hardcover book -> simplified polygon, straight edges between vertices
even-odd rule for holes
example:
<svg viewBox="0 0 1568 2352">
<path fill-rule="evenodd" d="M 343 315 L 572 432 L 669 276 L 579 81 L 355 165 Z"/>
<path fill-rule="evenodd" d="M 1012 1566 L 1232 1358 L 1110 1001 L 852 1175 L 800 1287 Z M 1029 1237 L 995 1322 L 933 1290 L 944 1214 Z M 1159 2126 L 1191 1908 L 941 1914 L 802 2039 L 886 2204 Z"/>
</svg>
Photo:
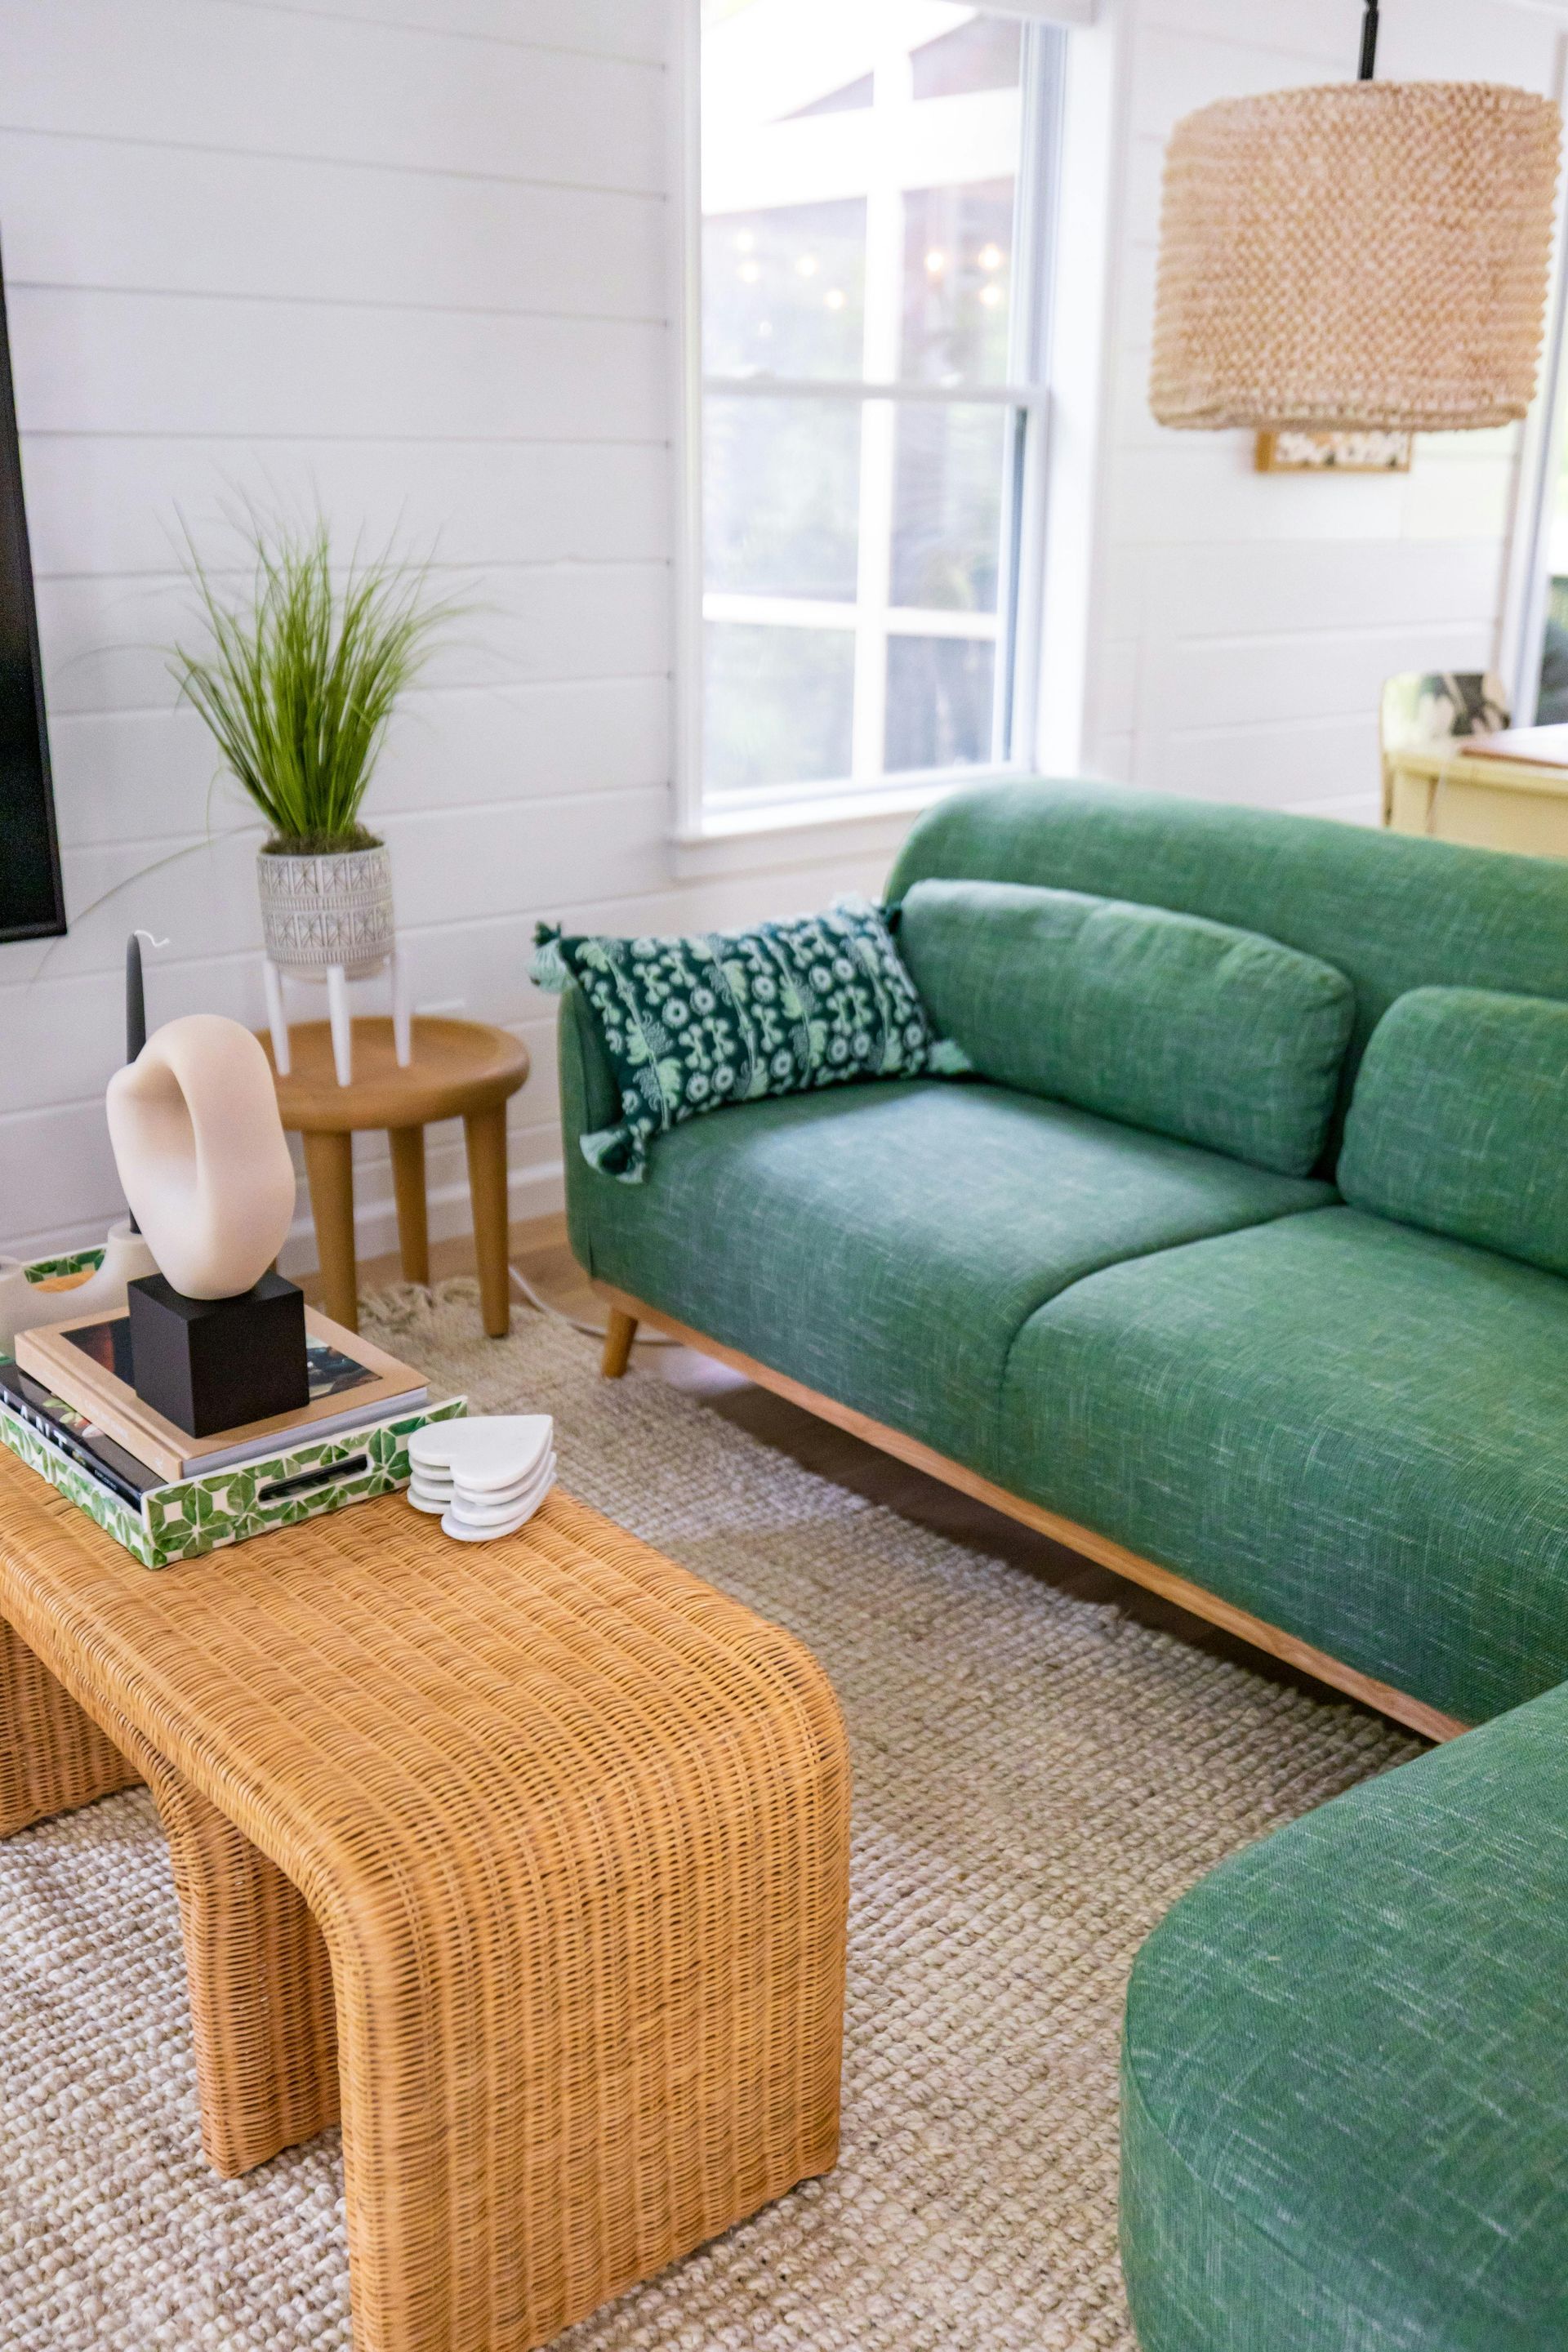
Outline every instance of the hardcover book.
<svg viewBox="0 0 1568 2352">
<path fill-rule="evenodd" d="M 132 1384 L 128 1317 L 89 1318 L 17 1334 L 14 1352 L 21 1370 L 145 1468 L 161 1483 L 237 1465 L 279 1450 L 283 1443 L 323 1438 L 419 1410 L 427 1401 L 427 1386 L 414 1370 L 308 1307 L 306 1315 L 310 1402 L 301 1409 L 197 1440 L 138 1398 Z"/>
</svg>

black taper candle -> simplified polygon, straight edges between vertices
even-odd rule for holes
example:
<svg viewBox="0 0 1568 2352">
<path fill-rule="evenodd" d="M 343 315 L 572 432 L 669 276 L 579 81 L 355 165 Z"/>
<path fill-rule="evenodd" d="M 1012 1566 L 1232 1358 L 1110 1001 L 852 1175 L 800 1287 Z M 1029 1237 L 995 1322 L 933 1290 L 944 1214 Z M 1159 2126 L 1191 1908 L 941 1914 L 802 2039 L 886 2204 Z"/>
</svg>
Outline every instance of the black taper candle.
<svg viewBox="0 0 1568 2352">
<path fill-rule="evenodd" d="M 147 1041 L 143 970 L 140 934 L 134 931 L 128 938 L 126 955 L 126 1061 L 134 1062 Z"/>
<path fill-rule="evenodd" d="M 143 969 L 140 936 L 134 930 L 128 939 L 126 953 L 126 1061 L 136 1061 L 147 1040 Z M 130 1231 L 136 1234 L 140 1230 L 132 1210 L 129 1218 Z"/>
</svg>

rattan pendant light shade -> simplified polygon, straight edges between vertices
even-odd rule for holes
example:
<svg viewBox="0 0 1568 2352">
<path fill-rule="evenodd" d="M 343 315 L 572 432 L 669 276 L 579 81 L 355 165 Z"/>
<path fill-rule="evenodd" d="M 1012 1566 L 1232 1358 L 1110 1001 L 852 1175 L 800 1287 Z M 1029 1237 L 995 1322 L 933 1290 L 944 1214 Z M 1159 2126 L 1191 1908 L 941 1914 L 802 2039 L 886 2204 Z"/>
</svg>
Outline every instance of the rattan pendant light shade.
<svg viewBox="0 0 1568 2352">
<path fill-rule="evenodd" d="M 1179 123 L 1168 151 L 1151 395 L 1154 416 L 1166 426 L 1201 428 L 1436 430 L 1491 427 L 1524 416 L 1535 392 L 1547 291 L 1563 119 L 1553 102 L 1512 87 L 1362 81 L 1217 102 Z"/>
</svg>

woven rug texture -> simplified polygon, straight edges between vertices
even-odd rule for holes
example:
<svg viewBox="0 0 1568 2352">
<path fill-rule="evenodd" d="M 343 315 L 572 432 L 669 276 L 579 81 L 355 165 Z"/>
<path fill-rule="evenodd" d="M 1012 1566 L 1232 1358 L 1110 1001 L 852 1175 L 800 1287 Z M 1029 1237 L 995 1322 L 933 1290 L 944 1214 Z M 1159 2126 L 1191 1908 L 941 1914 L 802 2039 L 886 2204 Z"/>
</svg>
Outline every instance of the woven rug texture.
<svg viewBox="0 0 1568 2352">
<path fill-rule="evenodd" d="M 1136 1948 L 1177 1895 L 1226 1854 L 1415 1749 L 1417 1744 L 1344 1706 L 1317 1703 L 971 1551 L 810 1475 L 639 1365 L 620 1383 L 599 1381 L 595 1345 L 557 1322 L 522 1312 L 509 1341 L 479 1339 L 473 1284 L 382 1294 L 365 1328 L 478 1411 L 539 1410 L 556 1415 L 563 1479 L 575 1493 L 809 1643 L 837 1685 L 855 1746 L 856 1828 L 841 2165 L 568 2332 L 567 2352 L 1133 2352 L 1116 2257 L 1117 2049 L 1123 1986 Z M 165 1849 L 149 1797 L 138 1790 L 0 1843 L 0 2346 L 33 2352 L 351 2352 L 340 2145 L 331 2133 L 235 2182 L 217 2179 L 200 2155 L 177 1916 Z"/>
</svg>

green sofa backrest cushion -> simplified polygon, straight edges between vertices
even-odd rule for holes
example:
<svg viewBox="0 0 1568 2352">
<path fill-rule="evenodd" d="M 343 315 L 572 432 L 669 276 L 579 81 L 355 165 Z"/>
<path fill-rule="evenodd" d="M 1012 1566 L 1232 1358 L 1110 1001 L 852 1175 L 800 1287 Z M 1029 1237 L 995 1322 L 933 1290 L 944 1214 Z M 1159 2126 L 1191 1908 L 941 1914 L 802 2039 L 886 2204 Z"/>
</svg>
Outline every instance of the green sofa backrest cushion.
<svg viewBox="0 0 1568 2352">
<path fill-rule="evenodd" d="M 1348 1117 L 1338 1173 L 1341 1191 L 1353 1206 L 1488 1247 L 1559 1275 L 1568 1275 L 1568 1005 L 1537 998 L 1472 989 L 1431 987 L 1401 997 L 1379 1024 L 1364 1055 Z"/>
<path fill-rule="evenodd" d="M 1463 985 L 1568 1000 L 1568 862 L 1520 856 L 1252 807 L 1189 800 L 1176 793 L 1082 782 L 1024 781 L 977 787 L 945 798 L 914 826 L 897 861 L 885 895 L 894 904 L 922 878 L 991 879 L 1070 889 L 1191 913 L 1252 930 L 1320 958 L 1348 976 L 1356 991 L 1357 1018 L 1340 1091 L 1345 1104 L 1364 1043 L 1387 1008 L 1406 992 L 1426 984 Z M 1258 789 L 1269 790 L 1272 780 L 1260 771 Z"/>
<path fill-rule="evenodd" d="M 939 1031 L 961 1045 L 981 1075 L 1293 1176 L 1310 1173 L 1323 1146 L 1355 1010 L 1351 982 L 1327 964 L 1251 932 L 1186 915 L 1065 890 L 990 882 L 921 881 L 902 901 L 899 945 Z"/>
</svg>

